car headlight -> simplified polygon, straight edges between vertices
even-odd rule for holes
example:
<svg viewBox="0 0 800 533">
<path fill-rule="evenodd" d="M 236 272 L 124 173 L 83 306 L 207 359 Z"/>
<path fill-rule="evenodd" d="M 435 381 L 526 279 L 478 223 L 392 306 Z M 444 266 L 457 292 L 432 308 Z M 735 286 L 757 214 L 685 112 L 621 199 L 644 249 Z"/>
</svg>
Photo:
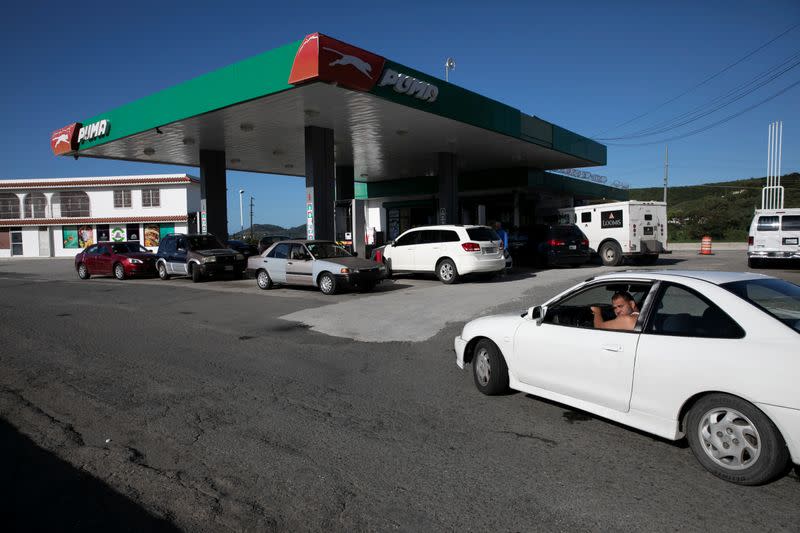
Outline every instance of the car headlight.
<svg viewBox="0 0 800 533">
<path fill-rule="evenodd" d="M 134 258 L 130 258 L 129 261 L 132 264 L 143 264 L 143 261 L 139 259 Z"/>
<path fill-rule="evenodd" d="M 379 271 L 383 272 L 384 270 L 385 272 L 386 268 L 384 265 L 380 265 L 379 267 Z"/>
<path fill-rule="evenodd" d="M 350 269 L 352 268 L 343 267 L 340 269 L 340 273 L 345 274 L 354 273 L 358 273 L 358 269 L 356 268 Z"/>
<path fill-rule="evenodd" d="M 218 261 L 216 256 L 209 256 L 211 257 L 207 257 L 203 258 L 203 263 L 209 263 Z"/>
<path fill-rule="evenodd" d="M 243 254 L 239 253 L 237 253 L 235 257 L 236 260 L 239 261 L 244 260 L 245 258 Z"/>
</svg>

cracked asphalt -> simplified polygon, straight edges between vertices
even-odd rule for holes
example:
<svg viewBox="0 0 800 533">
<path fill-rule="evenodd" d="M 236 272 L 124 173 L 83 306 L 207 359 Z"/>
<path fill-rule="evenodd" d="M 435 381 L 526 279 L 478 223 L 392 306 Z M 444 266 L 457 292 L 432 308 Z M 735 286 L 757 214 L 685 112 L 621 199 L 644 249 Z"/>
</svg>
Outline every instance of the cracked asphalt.
<svg viewBox="0 0 800 533">
<path fill-rule="evenodd" d="M 251 281 L 220 281 L 194 285 L 186 280 L 78 280 L 68 261 L 0 261 L 0 472 L 4 473 L 0 517 L 6 531 L 54 530 L 317 531 L 388 530 L 411 531 L 635 531 L 751 529 L 795 532 L 800 518 L 800 481 L 795 471 L 768 486 L 747 488 L 725 483 L 704 472 L 684 444 L 668 442 L 523 393 L 490 398 L 476 392 L 469 372 L 457 370 L 451 341 L 465 321 L 461 308 L 455 321 L 443 316 L 435 334 L 421 343 L 411 332 L 404 341 L 364 342 L 326 334 L 316 321 L 324 306 L 347 303 L 346 310 L 363 303 L 376 328 L 388 328 L 399 318 L 390 310 L 395 290 L 411 291 L 416 306 L 425 292 L 440 300 L 437 281 L 424 278 L 405 278 L 373 295 L 345 294 L 330 298 L 302 288 L 259 292 Z M 588 268 L 521 274 L 518 301 L 475 311 L 474 315 L 525 308 L 602 269 Z M 666 267 L 744 269 L 741 252 L 720 252 L 712 258 L 673 255 Z M 769 272 L 798 282 L 798 271 Z M 309 317 L 309 323 L 281 319 L 290 314 Z M 492 290 L 491 282 L 464 288 Z M 452 306 L 461 303 L 451 290 Z"/>
</svg>

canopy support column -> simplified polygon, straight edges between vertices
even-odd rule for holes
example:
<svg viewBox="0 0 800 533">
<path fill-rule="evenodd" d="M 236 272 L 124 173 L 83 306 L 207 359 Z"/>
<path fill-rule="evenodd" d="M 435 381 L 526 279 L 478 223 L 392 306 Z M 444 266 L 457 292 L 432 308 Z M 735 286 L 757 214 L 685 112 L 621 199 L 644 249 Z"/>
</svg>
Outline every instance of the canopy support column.
<svg viewBox="0 0 800 533">
<path fill-rule="evenodd" d="M 199 154 L 201 186 L 201 205 L 206 214 L 206 231 L 213 234 L 223 241 L 228 239 L 227 226 L 227 205 L 226 160 L 224 151 L 200 150 Z"/>
<path fill-rule="evenodd" d="M 307 220 L 307 238 L 314 239 L 335 240 L 334 230 L 335 175 L 334 156 L 334 139 L 333 130 L 315 126 L 305 126 L 306 206 Z"/>
<path fill-rule="evenodd" d="M 439 211 L 437 215 L 437 222 L 440 224 L 457 224 L 459 219 L 458 182 L 458 176 L 457 157 L 455 153 L 439 152 L 438 157 L 439 197 Z"/>
</svg>

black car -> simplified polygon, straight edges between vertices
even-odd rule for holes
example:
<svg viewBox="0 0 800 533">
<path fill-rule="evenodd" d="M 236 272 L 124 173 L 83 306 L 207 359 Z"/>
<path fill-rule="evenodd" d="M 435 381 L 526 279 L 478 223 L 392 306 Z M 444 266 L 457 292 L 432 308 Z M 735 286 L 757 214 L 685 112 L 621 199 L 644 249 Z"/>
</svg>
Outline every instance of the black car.
<svg viewBox="0 0 800 533">
<path fill-rule="evenodd" d="M 258 250 L 257 246 L 248 243 L 240 240 L 229 240 L 225 242 L 228 247 L 241 253 L 247 258 L 254 255 L 258 255 Z"/>
<path fill-rule="evenodd" d="M 194 235 L 180 234 L 170 234 L 161 239 L 156 257 L 156 267 L 159 277 L 164 280 L 168 279 L 172 275 L 189 275 L 195 283 L 206 277 L 217 277 L 225 275 L 240 277 L 244 275 L 247 266 L 247 262 L 243 254 L 227 247 L 220 242 L 218 238 L 211 234 L 198 234 Z"/>
<path fill-rule="evenodd" d="M 276 242 L 291 239 L 291 237 L 283 235 L 267 235 L 262 237 L 259 241 L 258 248 L 258 254 L 263 254 L 270 246 Z"/>
<path fill-rule="evenodd" d="M 554 266 L 565 265 L 577 267 L 588 262 L 591 256 L 588 239 L 576 225 L 555 225 L 538 224 L 528 227 L 522 227 L 509 235 L 509 251 L 517 265 L 542 266 Z"/>
</svg>

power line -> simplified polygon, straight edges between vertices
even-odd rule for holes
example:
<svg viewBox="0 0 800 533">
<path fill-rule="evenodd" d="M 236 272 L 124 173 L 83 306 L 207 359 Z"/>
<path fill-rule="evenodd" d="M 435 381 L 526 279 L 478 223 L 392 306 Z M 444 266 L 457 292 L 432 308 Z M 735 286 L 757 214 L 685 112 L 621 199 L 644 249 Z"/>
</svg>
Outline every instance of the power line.
<svg viewBox="0 0 800 533">
<path fill-rule="evenodd" d="M 725 118 L 701 128 L 679 135 L 672 137 L 650 142 L 625 144 L 623 143 L 607 143 L 605 144 L 616 146 L 625 147 L 644 146 L 664 143 L 675 140 L 683 139 L 708 130 L 727 122 L 761 105 L 770 101 L 795 87 L 800 84 L 800 79 L 769 97 Z"/>
<path fill-rule="evenodd" d="M 765 43 L 744 55 L 744 56 L 719 71 L 674 97 L 645 112 L 617 125 L 597 133 L 593 138 L 603 134 L 610 130 L 617 129 L 650 114 L 675 101 L 712 80 L 751 57 L 764 48 L 771 44 L 796 28 L 800 26 L 800 22 L 798 22 Z"/>
<path fill-rule="evenodd" d="M 598 141 L 624 140 L 661 134 L 696 121 L 724 108 L 765 86 L 800 65 L 800 52 L 797 52 L 779 64 L 758 75 L 747 82 L 738 86 L 724 95 L 719 96 L 700 106 L 669 119 L 640 130 L 619 137 L 597 138 Z M 722 101 L 711 108 L 706 107 Z M 779 68 L 784 69 L 776 73 Z M 752 84 L 757 84 L 749 88 Z"/>
</svg>

